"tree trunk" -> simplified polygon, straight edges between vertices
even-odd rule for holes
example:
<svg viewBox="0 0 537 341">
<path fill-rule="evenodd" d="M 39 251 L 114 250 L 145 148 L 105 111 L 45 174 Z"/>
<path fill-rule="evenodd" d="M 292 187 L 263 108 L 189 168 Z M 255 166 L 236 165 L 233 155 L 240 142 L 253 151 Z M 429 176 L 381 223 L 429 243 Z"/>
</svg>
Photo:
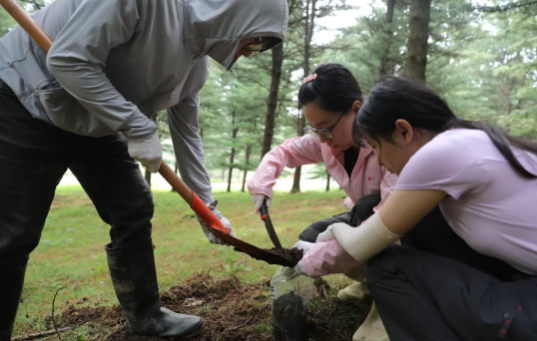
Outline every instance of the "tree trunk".
<svg viewBox="0 0 537 341">
<path fill-rule="evenodd" d="M 245 166 L 242 183 L 241 192 L 245 192 L 245 188 L 247 175 L 248 171 L 249 161 L 251 153 L 251 148 L 252 148 L 249 144 L 246 149 L 245 158 Z"/>
<path fill-rule="evenodd" d="M 303 72 L 304 78 L 308 77 L 310 73 L 311 44 L 314 30 L 317 0 L 307 0 L 306 5 L 306 17 L 304 29 L 305 34 L 304 45 L 304 49 Z M 300 192 L 301 166 L 297 166 L 295 172 L 291 193 L 296 193 Z M 304 136 L 305 118 L 301 111 L 301 107 L 299 103 L 299 117 L 297 121 L 297 136 Z"/>
<path fill-rule="evenodd" d="M 327 170 L 327 179 L 326 192 L 329 192 L 330 190 L 330 184 L 331 176 L 329 172 Z"/>
<path fill-rule="evenodd" d="M 267 106 L 264 135 L 262 145 L 261 158 L 268 152 L 270 151 L 274 134 L 275 118 L 278 102 L 279 87 L 281 82 L 283 59 L 283 44 L 281 44 L 272 49 L 272 62 L 271 81 Z"/>
<path fill-rule="evenodd" d="M 235 141 L 239 128 L 235 127 L 235 123 L 236 113 L 234 110 L 232 113 L 232 124 L 233 128 L 232 133 L 232 145 L 229 162 L 230 165 L 228 175 L 228 181 L 227 192 L 231 191 L 232 176 L 233 170 L 233 166 L 235 154 L 235 149 L 234 145 Z"/>
<path fill-rule="evenodd" d="M 407 44 L 407 53 L 405 65 L 405 74 L 409 77 L 425 81 L 426 77 L 427 56 L 429 31 L 430 16 L 431 0 L 412 0 L 410 9 L 409 32 L 409 38 Z"/>
<path fill-rule="evenodd" d="M 381 76 L 393 73 L 393 67 L 390 62 L 390 49 L 392 42 L 393 33 L 392 28 L 393 19 L 395 4 L 396 0 L 387 0 L 386 25 L 387 23 L 386 40 L 386 45 L 383 54 L 381 58 L 381 64 L 379 72 Z"/>
<path fill-rule="evenodd" d="M 386 21 L 387 23 L 391 23 L 393 22 L 393 18 L 395 5 L 396 0 L 387 0 L 387 4 Z"/>
</svg>

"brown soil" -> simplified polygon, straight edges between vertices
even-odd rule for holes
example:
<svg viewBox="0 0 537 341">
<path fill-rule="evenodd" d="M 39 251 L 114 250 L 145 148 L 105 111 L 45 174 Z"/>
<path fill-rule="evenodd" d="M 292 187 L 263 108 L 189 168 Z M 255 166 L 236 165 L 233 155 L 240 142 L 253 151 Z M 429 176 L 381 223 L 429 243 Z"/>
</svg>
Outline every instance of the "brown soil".
<svg viewBox="0 0 537 341">
<path fill-rule="evenodd" d="M 302 259 L 303 255 L 303 250 L 295 248 L 289 249 L 281 249 L 271 248 L 273 249 L 269 249 L 265 250 L 267 251 L 278 256 L 283 258 L 287 260 L 295 265 Z"/>
<path fill-rule="evenodd" d="M 271 319 L 272 301 L 269 294 L 270 290 L 267 284 L 245 284 L 235 277 L 214 280 L 209 274 L 194 274 L 182 285 L 173 287 L 162 294 L 162 305 L 176 312 L 201 316 L 205 321 L 202 334 L 190 340 L 197 341 L 282 341 L 282 337 L 272 330 Z M 337 291 L 330 288 L 324 280 L 317 280 L 308 316 L 309 341 L 336 341 L 351 340 L 353 333 L 365 318 L 370 308 L 371 301 L 340 302 L 335 296 Z M 77 308 L 71 306 L 62 311 L 62 320 L 59 327 L 87 325 L 92 329 L 86 340 L 96 340 L 119 341 L 174 340 L 165 338 L 126 335 L 124 315 L 118 306 L 114 307 Z"/>
</svg>

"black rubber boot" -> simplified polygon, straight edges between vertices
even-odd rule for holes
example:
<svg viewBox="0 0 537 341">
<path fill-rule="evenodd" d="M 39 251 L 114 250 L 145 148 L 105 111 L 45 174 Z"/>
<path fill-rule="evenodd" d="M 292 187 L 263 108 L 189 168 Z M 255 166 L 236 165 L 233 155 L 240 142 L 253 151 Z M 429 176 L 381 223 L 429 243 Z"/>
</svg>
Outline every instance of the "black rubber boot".
<svg viewBox="0 0 537 341">
<path fill-rule="evenodd" d="M 116 294 L 126 316 L 127 320 L 127 332 L 131 334 L 168 337 L 179 337 L 186 338 L 194 336 L 201 332 L 203 321 L 200 317 L 189 315 L 179 314 L 165 308 L 161 308 L 154 258 L 152 242 L 148 242 L 123 249 L 113 249 L 111 243 L 106 246 L 109 268 Z"/>
<path fill-rule="evenodd" d="M 18 307 L 20 300 L 23 287 L 26 268 L 28 260 L 28 256 L 26 254 L 25 256 L 9 259 L 0 260 L 0 341 L 10 341 Z"/>
</svg>

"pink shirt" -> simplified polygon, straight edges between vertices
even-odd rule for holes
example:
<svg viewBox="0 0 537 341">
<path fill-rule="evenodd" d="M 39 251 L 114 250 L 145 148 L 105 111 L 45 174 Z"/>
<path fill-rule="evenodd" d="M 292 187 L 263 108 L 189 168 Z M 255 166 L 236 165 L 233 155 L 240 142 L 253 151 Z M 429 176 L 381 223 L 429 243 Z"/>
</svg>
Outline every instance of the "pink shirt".
<svg viewBox="0 0 537 341">
<path fill-rule="evenodd" d="M 440 203 L 440 207 L 446 219 L 455 232 L 468 243 L 470 247 L 481 253 L 504 261 L 520 271 L 537 276 L 537 179 L 527 179 L 519 175 L 497 149 L 485 132 L 478 130 L 456 129 L 439 134 L 416 153 L 405 166 L 396 185 L 395 190 L 417 190 L 432 189 L 445 191 L 449 196 Z M 529 172 L 537 174 L 537 156 L 513 147 L 516 158 Z"/>
<path fill-rule="evenodd" d="M 350 210 L 357 200 L 366 195 L 376 193 L 380 193 L 383 202 L 387 197 L 398 179 L 395 175 L 386 171 L 378 165 L 376 154 L 372 148 L 368 146 L 361 149 L 355 166 L 349 178 L 344 166 L 344 153 L 321 143 L 319 139 L 309 134 L 301 137 L 285 140 L 281 145 L 277 146 L 264 156 L 253 177 L 248 183 L 248 189 L 251 194 L 262 194 L 272 198 L 273 192 L 272 188 L 285 167 L 293 168 L 302 165 L 324 162 L 328 171 L 349 197 L 344 203 Z"/>
</svg>

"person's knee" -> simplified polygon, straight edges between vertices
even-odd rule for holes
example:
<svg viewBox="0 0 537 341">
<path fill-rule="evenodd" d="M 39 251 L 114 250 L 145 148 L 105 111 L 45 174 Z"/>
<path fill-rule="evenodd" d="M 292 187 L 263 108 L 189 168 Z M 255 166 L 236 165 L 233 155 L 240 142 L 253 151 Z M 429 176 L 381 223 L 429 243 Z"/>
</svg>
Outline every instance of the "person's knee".
<svg viewBox="0 0 537 341">
<path fill-rule="evenodd" d="M 26 229 L 18 227 L 11 229 L 7 226 L 0 234 L 0 258 L 5 259 L 14 259 L 27 258 L 30 253 L 38 246 L 41 233 L 36 229 Z"/>
<path fill-rule="evenodd" d="M 366 277 L 368 283 L 373 283 L 380 279 L 384 278 L 385 276 L 390 275 L 396 272 L 397 266 L 397 262 L 402 252 L 402 247 L 398 245 L 391 245 L 380 253 L 370 259 L 367 264 Z"/>
<path fill-rule="evenodd" d="M 1 255 L 0 258 L 0 269 L 5 269 L 6 267 L 13 268 L 25 268 L 28 262 L 29 258 L 29 254 L 27 254 L 22 252 L 20 253 L 16 253 L 8 255 Z"/>
<path fill-rule="evenodd" d="M 322 232 L 326 231 L 329 226 L 335 223 L 341 222 L 348 223 L 349 219 L 349 211 L 341 214 L 322 220 L 316 222 L 307 227 L 299 236 L 300 240 L 309 242 L 314 243 L 316 242 L 317 238 Z"/>
<path fill-rule="evenodd" d="M 319 222 L 312 224 L 305 229 L 304 230 L 299 236 L 300 240 L 308 242 L 315 243 L 318 236 L 320 234 L 326 230 L 327 226 L 320 226 L 322 225 Z"/>
<path fill-rule="evenodd" d="M 144 193 L 130 203 L 126 208 L 125 206 L 125 211 L 120 214 L 120 218 L 113 222 L 111 234 L 112 240 L 115 247 L 124 247 L 134 245 L 151 239 L 152 235 L 152 228 L 151 219 L 153 218 L 154 210 L 154 205 L 152 196 L 150 191 Z"/>
<path fill-rule="evenodd" d="M 319 233 L 314 231 L 309 230 L 309 227 L 303 231 L 299 236 L 299 240 L 308 242 L 313 243 L 317 242 L 316 241 L 316 239 Z"/>
<path fill-rule="evenodd" d="M 349 222 L 351 226 L 358 226 L 364 221 L 368 219 L 374 213 L 373 209 L 380 203 L 381 199 L 380 194 L 370 194 L 359 199 L 356 203 L 352 209 L 349 214 Z"/>
</svg>

